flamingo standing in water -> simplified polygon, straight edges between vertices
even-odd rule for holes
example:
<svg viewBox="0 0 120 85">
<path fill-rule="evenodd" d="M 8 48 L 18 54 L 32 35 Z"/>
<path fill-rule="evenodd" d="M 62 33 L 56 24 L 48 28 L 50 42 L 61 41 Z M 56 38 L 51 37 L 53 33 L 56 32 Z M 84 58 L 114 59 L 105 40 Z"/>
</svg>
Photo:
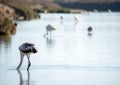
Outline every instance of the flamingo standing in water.
<svg viewBox="0 0 120 85">
<path fill-rule="evenodd" d="M 88 35 L 92 35 L 92 31 L 93 29 L 90 25 L 87 30 L 88 30 Z"/>
<path fill-rule="evenodd" d="M 60 19 L 62 25 L 63 23 L 63 16 L 60 16 Z"/>
<path fill-rule="evenodd" d="M 48 25 L 47 25 L 46 29 L 47 31 L 44 35 L 45 38 L 47 34 L 47 37 L 49 32 L 50 34 L 50 38 L 51 36 L 51 32 L 54 30 L 56 30 L 56 27 L 50 24 Z"/>
<path fill-rule="evenodd" d="M 27 70 L 29 70 L 29 68 L 31 65 L 30 58 L 30 54 L 35 53 L 37 53 L 37 49 L 35 48 L 33 43 L 24 43 L 19 47 L 20 55 L 21 59 L 19 64 L 17 68 L 18 70 L 21 66 L 23 61 L 24 56 L 26 55 L 28 59 L 28 65 Z"/>
<path fill-rule="evenodd" d="M 74 17 L 75 21 L 75 24 L 78 24 L 79 22 L 79 17 L 77 16 Z"/>
</svg>

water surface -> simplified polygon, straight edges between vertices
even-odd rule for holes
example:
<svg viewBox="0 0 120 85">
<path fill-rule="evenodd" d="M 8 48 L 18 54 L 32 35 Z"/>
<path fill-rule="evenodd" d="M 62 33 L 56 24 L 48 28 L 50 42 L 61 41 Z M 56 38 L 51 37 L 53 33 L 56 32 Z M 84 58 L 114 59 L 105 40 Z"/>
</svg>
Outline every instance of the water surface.
<svg viewBox="0 0 120 85">
<path fill-rule="evenodd" d="M 119 25 L 120 19 L 120 13 L 100 13 L 78 14 L 51 14 L 47 13 L 45 14 L 41 14 L 41 19 L 34 20 L 28 21 L 18 21 L 19 26 L 17 28 L 17 33 L 14 35 L 10 37 L 1 36 L 0 39 L 0 85 L 119 85 L 120 75 L 120 51 L 119 53 L 120 47 L 120 23 Z M 16 70 L 16 68 L 19 63 L 20 57 L 18 47 L 25 42 L 31 42 L 35 44 L 38 50 L 38 53 L 36 54 L 31 55 L 31 59 L 32 65 L 30 68 L 29 72 L 26 70 L 27 66 L 27 58 L 25 58 L 22 66 L 20 70 Z M 52 32 L 52 37 L 49 36 L 45 38 L 43 37 L 46 32 L 46 31 L 45 27 L 49 24 L 53 24 L 55 25 L 57 29 L 56 30 Z M 91 25 L 93 29 L 93 33 L 90 35 L 88 35 L 87 28 Z M 78 22 L 75 21 L 75 15 L 79 18 Z M 61 21 L 59 16 L 63 16 L 63 20 Z"/>
</svg>

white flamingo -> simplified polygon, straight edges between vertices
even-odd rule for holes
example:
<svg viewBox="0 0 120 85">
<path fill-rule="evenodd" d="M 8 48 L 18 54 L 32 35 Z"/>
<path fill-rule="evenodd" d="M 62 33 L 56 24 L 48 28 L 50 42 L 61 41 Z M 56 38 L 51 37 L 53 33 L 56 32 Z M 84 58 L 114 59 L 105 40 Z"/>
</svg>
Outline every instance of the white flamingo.
<svg viewBox="0 0 120 85">
<path fill-rule="evenodd" d="M 79 21 L 79 17 L 77 16 L 74 17 L 75 21 L 75 24 L 78 24 Z"/>
<path fill-rule="evenodd" d="M 56 30 L 56 27 L 54 25 L 50 24 L 48 26 L 47 24 L 46 31 L 47 31 L 44 35 L 45 38 L 47 34 L 47 37 L 49 32 L 50 34 L 50 38 L 51 36 L 51 32 L 54 30 Z"/>
<path fill-rule="evenodd" d="M 37 53 L 37 49 L 33 46 L 35 45 L 31 43 L 24 43 L 19 47 L 20 55 L 20 59 L 21 59 L 19 64 L 17 68 L 18 70 L 21 66 L 23 61 L 24 56 L 26 55 L 28 59 L 28 65 L 27 70 L 29 70 L 29 68 L 31 65 L 30 58 L 30 54 L 35 53 Z"/>
</svg>

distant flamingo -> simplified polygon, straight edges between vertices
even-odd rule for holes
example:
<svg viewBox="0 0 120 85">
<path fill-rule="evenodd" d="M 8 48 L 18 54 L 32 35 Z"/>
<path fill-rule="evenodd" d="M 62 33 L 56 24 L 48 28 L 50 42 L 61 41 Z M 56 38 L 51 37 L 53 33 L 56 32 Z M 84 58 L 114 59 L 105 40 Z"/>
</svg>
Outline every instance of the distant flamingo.
<svg viewBox="0 0 120 85">
<path fill-rule="evenodd" d="M 34 48 L 34 44 L 30 43 L 24 43 L 19 47 L 20 55 L 21 59 L 19 64 L 17 68 L 18 70 L 21 66 L 23 61 L 24 56 L 26 55 L 28 59 L 28 65 L 27 70 L 29 70 L 29 68 L 31 65 L 30 58 L 30 54 L 35 53 L 37 53 L 37 51 L 35 47 Z"/>
<path fill-rule="evenodd" d="M 60 19 L 62 25 L 63 23 L 63 16 L 60 16 Z"/>
<path fill-rule="evenodd" d="M 63 19 L 63 16 L 60 16 L 61 19 Z"/>
<path fill-rule="evenodd" d="M 75 24 L 78 24 L 79 21 L 79 17 L 77 16 L 74 17 L 75 21 Z"/>
<path fill-rule="evenodd" d="M 91 35 L 92 33 L 93 28 L 90 26 L 89 26 L 87 30 L 88 30 L 88 34 Z"/>
<path fill-rule="evenodd" d="M 44 35 L 45 38 L 47 34 L 47 37 L 49 32 L 50 34 L 50 38 L 51 36 L 51 32 L 54 30 L 56 30 L 56 27 L 50 24 L 48 26 L 47 24 L 46 31 L 47 31 Z"/>
</svg>

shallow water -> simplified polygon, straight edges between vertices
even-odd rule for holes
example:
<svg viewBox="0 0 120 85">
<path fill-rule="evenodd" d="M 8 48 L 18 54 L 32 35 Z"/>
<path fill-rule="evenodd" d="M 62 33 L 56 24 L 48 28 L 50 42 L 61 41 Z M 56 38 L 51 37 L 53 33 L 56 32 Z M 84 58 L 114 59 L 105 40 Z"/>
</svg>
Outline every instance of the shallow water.
<svg viewBox="0 0 120 85">
<path fill-rule="evenodd" d="M 120 47 L 120 23 L 119 25 L 120 19 L 120 13 L 100 13 L 78 14 L 51 14 L 47 13 L 49 14 L 41 14 L 41 19 L 34 20 L 28 21 L 18 21 L 19 26 L 17 28 L 17 33 L 14 35 L 10 37 L 6 37 L 4 36 L 0 37 L 0 85 L 118 85 L 120 84 L 119 79 L 120 81 L 120 51 L 119 53 Z M 35 44 L 38 50 L 38 53 L 36 54 L 31 55 L 31 59 L 32 65 L 30 68 L 29 72 L 26 70 L 27 66 L 27 58 L 25 58 L 22 66 L 20 70 L 16 70 L 16 68 L 19 63 L 20 58 L 19 53 L 18 47 L 25 42 L 31 42 Z M 51 37 L 49 36 L 45 38 L 43 37 L 46 32 L 45 27 L 49 24 L 54 24 L 57 28 L 54 32 L 53 30 Z M 88 34 L 87 29 L 91 25 L 93 29 L 93 33 L 90 35 Z M 77 23 L 74 19 L 75 16 L 79 17 L 79 19 Z M 63 20 L 60 20 L 60 16 L 64 16 Z"/>
</svg>

